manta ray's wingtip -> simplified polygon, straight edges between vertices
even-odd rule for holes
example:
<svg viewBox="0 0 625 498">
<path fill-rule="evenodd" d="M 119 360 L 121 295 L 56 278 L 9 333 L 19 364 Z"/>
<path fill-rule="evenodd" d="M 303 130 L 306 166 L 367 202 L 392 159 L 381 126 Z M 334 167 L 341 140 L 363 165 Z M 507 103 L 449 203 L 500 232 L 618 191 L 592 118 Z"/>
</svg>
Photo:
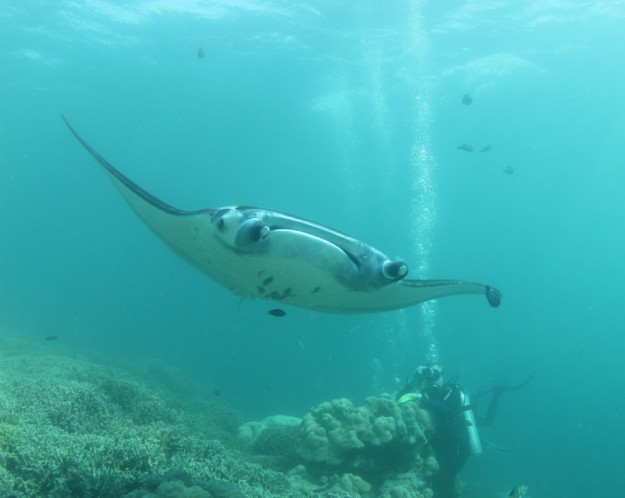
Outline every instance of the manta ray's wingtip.
<svg viewBox="0 0 625 498">
<path fill-rule="evenodd" d="M 76 132 L 68 120 L 64 113 L 61 113 L 61 116 L 63 120 L 66 125 L 75 136 L 76 134 Z"/>
<path fill-rule="evenodd" d="M 83 143 L 84 141 L 70 123 L 64 113 L 61 113 L 61 116 L 64 122 L 73 135 L 79 140 L 79 142 Z"/>
<path fill-rule="evenodd" d="M 485 294 L 489 304 L 495 308 L 499 307 L 500 303 L 501 303 L 502 295 L 500 291 L 490 286 L 486 286 Z"/>
</svg>

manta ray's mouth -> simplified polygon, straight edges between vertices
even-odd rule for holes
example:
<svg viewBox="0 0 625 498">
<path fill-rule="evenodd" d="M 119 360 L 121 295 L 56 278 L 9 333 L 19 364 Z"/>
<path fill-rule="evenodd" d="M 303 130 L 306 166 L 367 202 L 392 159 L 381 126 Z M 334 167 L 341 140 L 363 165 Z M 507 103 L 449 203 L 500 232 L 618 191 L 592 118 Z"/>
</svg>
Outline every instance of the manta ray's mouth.
<svg viewBox="0 0 625 498">
<path fill-rule="evenodd" d="M 408 266 L 404 262 L 400 261 L 390 261 L 390 260 L 383 263 L 382 267 L 382 271 L 385 277 L 391 281 L 395 281 L 403 279 L 408 273 Z"/>
</svg>

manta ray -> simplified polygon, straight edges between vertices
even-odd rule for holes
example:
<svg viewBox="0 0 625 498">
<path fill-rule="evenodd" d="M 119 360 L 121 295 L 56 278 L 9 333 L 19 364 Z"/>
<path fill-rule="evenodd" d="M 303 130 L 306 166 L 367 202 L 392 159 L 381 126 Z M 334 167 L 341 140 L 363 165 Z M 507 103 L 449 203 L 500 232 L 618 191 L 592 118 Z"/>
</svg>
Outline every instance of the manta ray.
<svg viewBox="0 0 625 498">
<path fill-rule="evenodd" d="M 367 313 L 397 310 L 429 300 L 459 294 L 482 294 L 492 307 L 500 305 L 501 293 L 491 286 L 459 280 L 424 280 L 408 279 L 408 265 L 402 261 L 393 261 L 374 247 L 331 228 L 291 215 L 265 209 L 240 205 L 187 211 L 172 207 L 148 192 L 120 172 L 86 142 L 63 116 L 65 122 L 74 136 L 98 162 L 123 198 L 148 227 L 178 255 L 233 293 L 244 298 L 259 298 L 325 313 Z"/>
</svg>

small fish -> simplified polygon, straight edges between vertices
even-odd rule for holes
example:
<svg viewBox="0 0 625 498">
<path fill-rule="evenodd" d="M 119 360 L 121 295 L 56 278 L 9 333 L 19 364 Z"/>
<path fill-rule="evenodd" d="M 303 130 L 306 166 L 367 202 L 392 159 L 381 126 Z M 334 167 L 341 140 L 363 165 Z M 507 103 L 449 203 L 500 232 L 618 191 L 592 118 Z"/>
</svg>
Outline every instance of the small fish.
<svg viewBox="0 0 625 498">
<path fill-rule="evenodd" d="M 201 47 L 199 47 L 197 51 L 197 57 L 200 58 L 204 58 L 205 54 L 203 48 Z"/>
<path fill-rule="evenodd" d="M 468 152 L 472 152 L 474 150 L 472 145 L 467 143 L 465 143 L 457 147 L 457 149 Z"/>
<path fill-rule="evenodd" d="M 464 94 L 461 101 L 463 105 L 469 105 L 473 102 L 473 98 L 468 94 Z"/>
<path fill-rule="evenodd" d="M 526 495 L 526 494 L 528 490 L 528 486 L 524 485 L 522 485 L 512 489 L 509 495 L 509 498 L 521 498 Z"/>
<path fill-rule="evenodd" d="M 44 338 L 46 339 L 44 340 L 49 341 L 54 341 L 59 339 L 59 336 L 54 335 L 50 335 Z"/>
<path fill-rule="evenodd" d="M 275 317 L 282 317 L 286 316 L 286 312 L 284 310 L 277 308 L 267 311 L 269 312 L 267 313 Z"/>
<path fill-rule="evenodd" d="M 509 165 L 502 169 L 502 171 L 506 174 L 508 174 L 510 175 L 514 173 L 514 169 Z"/>
<path fill-rule="evenodd" d="M 492 149 L 492 145 L 491 144 L 487 144 L 479 151 L 482 152 L 488 152 Z"/>
</svg>

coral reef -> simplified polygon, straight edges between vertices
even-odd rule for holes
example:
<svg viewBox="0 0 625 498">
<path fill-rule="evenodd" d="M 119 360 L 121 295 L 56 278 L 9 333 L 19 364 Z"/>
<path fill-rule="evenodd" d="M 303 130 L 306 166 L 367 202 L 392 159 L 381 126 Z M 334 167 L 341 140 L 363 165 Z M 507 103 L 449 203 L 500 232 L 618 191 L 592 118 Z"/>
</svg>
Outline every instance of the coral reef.
<svg viewBox="0 0 625 498">
<path fill-rule="evenodd" d="M 293 488 L 316 497 L 332 497 L 343 496 L 353 498 L 364 496 L 370 496 L 370 491 L 372 491 L 372 486 L 359 476 L 349 473 L 324 475 L 312 476 L 303 465 L 299 465 L 289 472 L 289 480 Z"/>
<path fill-rule="evenodd" d="M 250 421 L 240 426 L 237 431 L 237 435 L 239 442 L 250 449 L 253 453 L 263 455 L 278 457 L 287 457 L 291 459 L 295 457 L 294 453 L 296 437 L 301 423 L 301 419 L 296 417 L 281 415 L 274 415 L 259 421 Z"/>
<path fill-rule="evenodd" d="M 292 496 L 286 475 L 249 461 L 235 448 L 226 446 L 227 437 L 215 439 L 215 435 L 234 431 L 242 417 L 229 409 L 212 404 L 194 405 L 193 410 L 172 396 L 121 369 L 104 364 L 38 351 L 31 343 L 20 347 L 5 339 L 0 339 L 0 497 L 123 497 L 134 492 L 157 496 L 239 497 Z M 225 429 L 216 426 L 215 421 L 231 420 Z M 172 469 L 184 469 L 183 473 L 172 473 Z"/>
<path fill-rule="evenodd" d="M 31 344 L 20 345 L 0 338 L 0 498 L 50 497 L 203 498 L 377 498 L 431 498 L 426 477 L 436 470 L 437 462 L 424 448 L 425 439 L 432 426 L 427 413 L 411 402 L 398 405 L 390 396 L 369 397 L 359 408 L 346 398 L 320 404 L 302 419 L 275 415 L 258 422 L 241 423 L 243 418 L 231 409 L 195 395 L 197 386 L 185 388 L 183 377 L 151 364 L 147 378 L 118 365 L 39 350 Z"/>
<path fill-rule="evenodd" d="M 368 397 L 364 407 L 355 407 L 349 399 L 339 399 L 321 404 L 304 417 L 298 436 L 296 452 L 307 461 L 354 470 L 373 469 L 379 470 L 391 463 L 396 470 L 398 465 L 409 468 L 414 467 L 414 459 L 418 458 L 426 440 L 425 431 L 432 431 L 432 423 L 426 411 L 413 402 L 398 404 L 388 394 L 377 397 Z"/>
<path fill-rule="evenodd" d="M 338 399 L 320 404 L 304 417 L 298 433 L 295 450 L 306 463 L 290 472 L 291 484 L 304 490 L 306 482 L 316 484 L 316 491 L 344 491 L 348 496 L 421 497 L 428 497 L 431 493 L 424 480 L 435 468 L 435 461 L 426 447 L 426 434 L 434 429 L 428 413 L 420 408 L 416 402 L 398 404 L 388 395 L 367 398 L 364 406 L 356 407 L 349 399 Z M 410 476 L 410 479 L 399 479 L 400 475 Z"/>
<path fill-rule="evenodd" d="M 144 489 L 135 491 L 125 496 L 127 498 L 212 498 L 213 495 L 201 487 L 196 485 L 188 486 L 184 483 L 175 479 L 174 481 L 167 481 L 160 484 L 157 487 L 154 491 L 149 491 Z"/>
</svg>

